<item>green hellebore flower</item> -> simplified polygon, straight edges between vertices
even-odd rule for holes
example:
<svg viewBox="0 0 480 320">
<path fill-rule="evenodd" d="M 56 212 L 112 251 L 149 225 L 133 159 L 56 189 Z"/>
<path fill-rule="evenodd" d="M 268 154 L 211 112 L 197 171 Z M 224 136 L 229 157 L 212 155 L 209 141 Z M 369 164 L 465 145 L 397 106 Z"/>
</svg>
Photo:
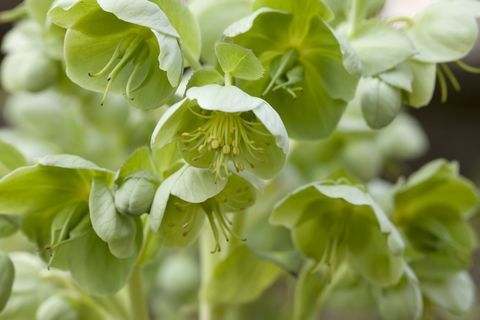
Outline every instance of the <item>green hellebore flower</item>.
<svg viewBox="0 0 480 320">
<path fill-rule="evenodd" d="M 150 226 L 155 231 L 159 231 L 166 247 L 185 247 L 194 241 L 198 235 L 206 217 L 210 225 L 216 244 L 213 252 L 220 252 L 222 237 L 227 243 L 231 237 L 240 237 L 232 230 L 231 223 L 224 213 L 232 213 L 243 214 L 242 211 L 254 204 L 256 197 L 256 191 L 249 179 L 234 175 L 230 175 L 228 179 L 217 181 L 215 176 L 209 169 L 197 168 L 186 165 L 166 179 L 157 190 L 150 214 Z"/>
<path fill-rule="evenodd" d="M 262 96 L 278 111 L 292 138 L 305 139 L 316 139 L 326 137 L 334 130 L 344 111 L 347 104 L 354 96 L 358 80 L 359 62 L 355 55 L 346 42 L 336 34 L 322 18 L 330 16 L 321 1 L 307 1 L 307 3 L 296 1 L 260 1 L 257 6 L 267 6 L 259 9 L 249 16 L 231 25 L 224 31 L 224 35 L 243 47 L 251 49 L 262 62 L 266 71 L 264 77 L 258 81 L 242 84 L 247 92 L 257 96 Z"/>
<path fill-rule="evenodd" d="M 348 261 L 355 270 L 373 284 L 382 287 L 393 285 L 399 280 L 403 272 L 403 265 L 402 254 L 404 245 L 400 235 L 378 204 L 361 188 L 340 180 L 336 182 L 323 181 L 315 183 L 299 188 L 278 203 L 271 217 L 272 224 L 285 226 L 291 230 L 293 241 L 298 250 L 321 265 L 326 264 L 333 272 L 342 261 Z"/>
<path fill-rule="evenodd" d="M 179 35 L 160 6 L 164 1 L 157 3 L 145 0 L 57 0 L 48 14 L 53 22 L 67 29 L 65 40 L 65 49 L 66 71 L 70 79 L 79 85 L 93 91 L 104 92 L 104 99 L 109 91 L 123 93 L 137 107 L 144 109 L 160 107 L 174 92 L 180 81 L 183 71 L 183 59 L 179 41 Z"/>
<path fill-rule="evenodd" d="M 231 171 L 241 172 L 245 169 L 264 179 L 271 178 L 280 171 L 284 164 L 289 148 L 289 143 L 286 130 L 279 116 L 271 106 L 263 100 L 249 95 L 236 87 L 212 84 L 201 87 L 194 87 L 189 89 L 186 94 L 186 98 L 168 109 L 158 123 L 152 137 L 151 147 L 160 148 L 172 142 L 176 142 L 183 157 L 192 166 L 203 168 L 210 168 L 218 180 L 225 179 L 229 176 Z"/>
<path fill-rule="evenodd" d="M 154 195 L 158 185 L 157 179 L 146 172 L 138 172 L 128 176 L 115 192 L 115 206 L 120 213 L 137 216 L 149 212 L 152 204 Z"/>
<path fill-rule="evenodd" d="M 412 176 L 404 183 L 397 186 L 394 192 L 395 211 L 393 215 L 393 221 L 402 230 L 415 253 L 413 255 L 411 265 L 419 277 L 432 277 L 448 273 L 461 271 L 468 266 L 473 251 L 476 246 L 476 241 L 472 228 L 467 221 L 479 202 L 479 197 L 473 184 L 459 175 L 457 163 L 449 163 L 443 160 L 437 160 L 425 166 Z"/>
</svg>

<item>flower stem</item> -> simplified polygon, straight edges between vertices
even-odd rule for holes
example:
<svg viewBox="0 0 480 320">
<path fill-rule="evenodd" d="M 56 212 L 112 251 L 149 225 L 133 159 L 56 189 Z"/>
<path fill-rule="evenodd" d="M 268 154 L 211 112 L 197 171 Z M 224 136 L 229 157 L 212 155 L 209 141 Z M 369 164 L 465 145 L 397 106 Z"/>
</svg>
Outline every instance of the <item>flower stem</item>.
<svg viewBox="0 0 480 320">
<path fill-rule="evenodd" d="M 0 12 L 0 23 L 8 23 L 17 21 L 27 17 L 27 12 L 26 7 L 24 3 L 22 3 L 14 8 L 6 11 Z"/>
<path fill-rule="evenodd" d="M 140 320 L 149 320 L 148 304 L 143 290 L 141 268 L 141 266 L 137 265 L 134 270 L 131 276 L 129 284 L 129 293 L 131 309 L 131 319 Z"/>
<path fill-rule="evenodd" d="M 350 23 L 351 27 L 350 34 L 351 35 L 358 29 L 363 19 L 362 14 L 363 16 L 363 11 L 365 4 L 364 5 L 365 0 L 353 0 L 352 5 L 352 7 L 350 13 Z"/>
<path fill-rule="evenodd" d="M 182 47 L 182 49 L 184 57 L 187 61 L 192 69 L 195 71 L 202 69 L 202 67 L 198 60 L 195 58 L 193 56 L 190 52 L 186 47 Z"/>
<path fill-rule="evenodd" d="M 203 229 L 200 239 L 199 246 L 201 265 L 201 287 L 199 293 L 199 300 L 200 304 L 199 313 L 199 320 L 220 320 L 224 318 L 225 308 L 214 304 L 209 301 L 208 302 L 206 290 L 212 274 L 213 270 L 219 259 L 219 253 L 212 253 L 212 246 L 214 246 L 210 233 Z"/>
</svg>

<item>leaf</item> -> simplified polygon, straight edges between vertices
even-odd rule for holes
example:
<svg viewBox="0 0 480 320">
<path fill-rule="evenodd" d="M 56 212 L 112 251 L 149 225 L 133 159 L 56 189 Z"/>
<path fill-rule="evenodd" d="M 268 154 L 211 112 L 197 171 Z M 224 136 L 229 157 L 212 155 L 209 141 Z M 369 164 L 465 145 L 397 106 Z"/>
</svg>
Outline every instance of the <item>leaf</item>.
<svg viewBox="0 0 480 320">
<path fill-rule="evenodd" d="M 192 76 L 189 80 L 187 85 L 187 89 L 194 87 L 199 87 L 204 86 L 210 84 L 215 84 L 224 85 L 224 79 L 222 75 L 216 70 L 212 68 L 206 68 L 199 70 L 195 71 Z"/>
<path fill-rule="evenodd" d="M 26 161 L 24 157 L 16 148 L 9 144 L 0 140 L 0 177 L 17 168 L 26 164 Z"/>
<path fill-rule="evenodd" d="M 216 43 L 215 49 L 218 60 L 222 69 L 225 73 L 237 78 L 247 80 L 256 80 L 262 77 L 264 72 L 264 69 L 261 63 L 251 50 L 242 47 L 231 43 Z"/>
<path fill-rule="evenodd" d="M 378 129 L 385 127 L 388 125 L 397 117 L 401 110 L 402 104 L 402 98 L 401 91 L 393 87 L 379 79 L 375 78 L 368 78 L 366 79 L 362 79 L 361 87 L 362 97 L 361 103 L 362 107 L 362 113 L 367 123 L 371 128 Z"/>
<path fill-rule="evenodd" d="M 478 33 L 478 27 L 475 16 L 479 11 L 475 10 L 463 5 L 461 1 L 442 1 L 433 3 L 424 10 L 414 17 L 414 22 L 411 28 L 407 29 L 408 34 L 418 51 L 415 59 L 421 62 L 430 63 L 440 63 L 458 60 L 464 57 L 473 47 L 476 41 Z"/>
<path fill-rule="evenodd" d="M 117 176 L 117 182 L 120 182 L 124 180 L 130 175 L 135 173 L 139 171 L 143 171 L 155 175 L 156 172 L 155 165 L 152 160 L 149 148 L 145 146 L 137 149 L 131 154 L 123 164 L 120 169 Z"/>
<path fill-rule="evenodd" d="M 370 76 L 375 75 L 392 68 L 404 62 L 415 54 L 415 49 L 406 35 L 403 31 L 394 28 L 379 20 L 372 20 L 362 25 L 358 30 L 356 30 L 350 38 L 350 44 L 359 56 L 363 67 L 362 76 Z"/>
<path fill-rule="evenodd" d="M 9 299 L 11 293 L 14 280 L 15 276 L 15 271 L 14 266 L 8 255 L 6 253 L 0 252 L 0 313 L 4 309 Z"/>
<path fill-rule="evenodd" d="M 14 234 L 19 230 L 20 226 L 20 217 L 15 215 L 0 214 L 0 238 L 8 237 Z"/>
<path fill-rule="evenodd" d="M 223 260 L 216 265 L 206 287 L 206 297 L 209 302 L 217 304 L 232 304 L 247 303 L 256 299 L 281 275 L 281 269 L 274 264 L 260 259 L 247 247 L 243 245 L 239 245 Z"/>
<path fill-rule="evenodd" d="M 90 217 L 92 226 L 96 233 L 103 241 L 107 242 L 112 253 L 119 258 L 128 258 L 134 254 L 137 228 L 133 217 L 121 214 L 117 212 L 114 202 L 114 198 L 112 192 L 107 184 L 102 180 L 94 178 L 89 200 Z"/>
<path fill-rule="evenodd" d="M 135 265 L 137 257 L 135 256 L 125 259 L 120 259 L 111 254 L 109 246 L 96 235 L 93 229 L 89 229 L 82 237 L 77 239 L 66 245 L 66 249 L 69 253 L 68 260 L 68 266 L 74 279 L 78 282 L 81 288 L 85 290 L 88 294 L 96 296 L 111 295 L 115 293 L 125 285 Z M 142 241 L 142 233 L 138 232 L 136 240 L 136 245 L 140 248 Z"/>
</svg>

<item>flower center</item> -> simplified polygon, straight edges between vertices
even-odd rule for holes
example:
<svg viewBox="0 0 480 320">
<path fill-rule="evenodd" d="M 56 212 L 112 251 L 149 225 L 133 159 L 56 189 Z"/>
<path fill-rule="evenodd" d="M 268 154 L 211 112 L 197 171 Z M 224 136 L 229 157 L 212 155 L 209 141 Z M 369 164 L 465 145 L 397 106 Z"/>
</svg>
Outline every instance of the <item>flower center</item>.
<svg viewBox="0 0 480 320">
<path fill-rule="evenodd" d="M 128 78 L 125 90 L 125 93 L 128 99 L 133 100 L 132 94 L 145 82 L 149 75 L 142 75 L 141 68 L 142 70 L 143 63 L 148 58 L 150 51 L 149 46 L 145 44 L 145 40 L 142 36 L 134 35 L 123 39 L 119 42 L 111 58 L 101 70 L 95 73 L 89 73 L 88 75 L 93 78 L 104 77 L 106 75 L 107 85 L 102 98 L 101 105 L 103 106 L 106 98 L 113 82 L 124 69 L 131 63 L 133 64 L 133 68 Z M 143 79 L 139 80 L 141 76 Z"/>
<path fill-rule="evenodd" d="M 304 79 L 304 69 L 298 60 L 298 52 L 294 49 L 290 49 L 280 57 L 277 58 L 272 61 L 270 73 L 271 79 L 262 95 L 265 96 L 270 92 L 274 92 L 279 90 L 283 90 L 289 94 L 294 98 L 296 98 L 296 92 L 304 90 L 297 85 Z"/>
<path fill-rule="evenodd" d="M 228 113 L 217 111 L 196 111 L 190 108 L 190 111 L 200 118 L 207 120 L 199 127 L 191 132 L 183 132 L 180 136 L 180 141 L 182 145 L 182 152 L 197 153 L 191 161 L 196 162 L 207 156 L 213 155 L 213 159 L 210 165 L 211 170 L 215 173 L 217 179 L 223 179 L 228 177 L 230 173 L 228 166 L 231 161 L 238 173 L 243 170 L 248 166 L 254 168 L 253 161 L 262 161 L 261 156 L 263 152 L 263 148 L 258 147 L 257 142 L 252 139 L 253 135 L 269 136 L 260 122 L 245 119 L 240 113 Z"/>
</svg>

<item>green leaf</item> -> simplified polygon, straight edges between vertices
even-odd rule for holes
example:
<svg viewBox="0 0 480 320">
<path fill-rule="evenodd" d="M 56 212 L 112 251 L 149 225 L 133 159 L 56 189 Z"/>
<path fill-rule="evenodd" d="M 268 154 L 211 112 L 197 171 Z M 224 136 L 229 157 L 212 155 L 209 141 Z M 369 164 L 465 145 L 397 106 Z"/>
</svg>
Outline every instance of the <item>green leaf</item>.
<svg viewBox="0 0 480 320">
<path fill-rule="evenodd" d="M 95 296 L 104 295 L 110 295 L 115 293 L 123 287 L 127 281 L 135 265 L 137 259 L 136 255 L 127 259 L 120 259 L 111 254 L 108 244 L 104 242 L 95 234 L 94 230 L 90 228 L 79 238 L 65 246 L 65 250 L 69 252 L 67 263 L 73 277 L 87 293 Z M 142 245 L 142 232 L 137 233 L 136 244 L 138 248 Z"/>
<path fill-rule="evenodd" d="M 52 244 L 51 228 L 58 216 L 66 219 L 78 207 L 88 202 L 91 180 L 94 176 L 113 180 L 113 175 L 110 171 L 97 167 L 93 164 L 80 158 L 72 156 L 50 156 L 39 160 L 40 164 L 34 166 L 19 168 L 0 180 L 0 212 L 5 212 L 22 215 L 22 230 L 30 240 L 34 241 L 41 247 Z"/>
<path fill-rule="evenodd" d="M 148 147 L 144 146 L 137 149 L 133 152 L 123 164 L 120 169 L 117 176 L 117 182 L 121 182 L 131 175 L 139 171 L 143 171 L 155 175 L 156 171 L 155 165 L 152 160 L 150 150 Z"/>
<path fill-rule="evenodd" d="M 15 215 L 0 214 L 0 238 L 2 238 L 10 236 L 14 234 L 19 230 L 20 226 L 20 217 Z"/>
<path fill-rule="evenodd" d="M 223 85 L 224 83 L 224 77 L 216 70 L 212 68 L 206 68 L 194 72 L 192 76 L 189 80 L 187 85 L 187 89 L 194 87 L 199 87 L 204 86 L 210 84 L 216 84 Z"/>
<path fill-rule="evenodd" d="M 368 76 L 375 75 L 392 68 L 404 62 L 415 54 L 415 49 L 406 35 L 403 31 L 394 28 L 379 20 L 372 20 L 362 25 L 358 30 L 356 30 L 350 38 L 350 43 L 359 56 L 362 63 L 362 76 Z"/>
<path fill-rule="evenodd" d="M 112 254 L 119 258 L 127 258 L 133 255 L 136 247 L 136 236 L 137 230 L 134 218 L 130 216 L 124 215 L 117 212 L 114 202 L 113 194 L 106 182 L 100 179 L 93 179 L 92 188 L 90 194 L 89 203 L 90 217 L 93 228 L 100 239 L 108 243 Z"/>
<path fill-rule="evenodd" d="M 17 168 L 26 164 L 26 161 L 24 157 L 16 148 L 9 144 L 0 140 L 0 177 Z"/>
<path fill-rule="evenodd" d="M 4 309 L 9 299 L 11 293 L 14 280 L 15 276 L 15 271 L 14 266 L 8 255 L 6 253 L 0 252 L 0 313 Z"/>
<path fill-rule="evenodd" d="M 222 69 L 225 73 L 237 78 L 247 80 L 256 80 L 262 77 L 264 72 L 264 69 L 261 63 L 251 50 L 242 47 L 231 43 L 217 43 L 215 48 L 216 55 Z"/>
<path fill-rule="evenodd" d="M 411 28 L 407 29 L 408 33 L 419 53 L 415 56 L 416 60 L 427 63 L 440 63 L 458 60 L 464 57 L 472 49 L 476 42 L 478 33 L 478 27 L 475 16 L 480 11 L 472 9 L 460 1 L 440 1 L 432 4 L 424 10 L 414 17 L 414 22 Z"/>
<path fill-rule="evenodd" d="M 378 78 L 363 78 L 361 84 L 360 89 L 362 93 L 362 98 L 361 102 L 363 115 L 367 123 L 371 128 L 378 129 L 385 127 L 391 123 L 397 116 L 400 113 L 402 105 L 402 98 L 401 91 L 391 86 Z"/>
<path fill-rule="evenodd" d="M 279 267 L 272 263 L 260 259 L 247 247 L 243 245 L 239 245 L 228 254 L 225 259 L 219 262 L 215 267 L 206 287 L 206 297 L 211 303 L 220 304 L 232 304 L 247 303 L 256 299 L 281 275 L 282 271 Z"/>
</svg>

